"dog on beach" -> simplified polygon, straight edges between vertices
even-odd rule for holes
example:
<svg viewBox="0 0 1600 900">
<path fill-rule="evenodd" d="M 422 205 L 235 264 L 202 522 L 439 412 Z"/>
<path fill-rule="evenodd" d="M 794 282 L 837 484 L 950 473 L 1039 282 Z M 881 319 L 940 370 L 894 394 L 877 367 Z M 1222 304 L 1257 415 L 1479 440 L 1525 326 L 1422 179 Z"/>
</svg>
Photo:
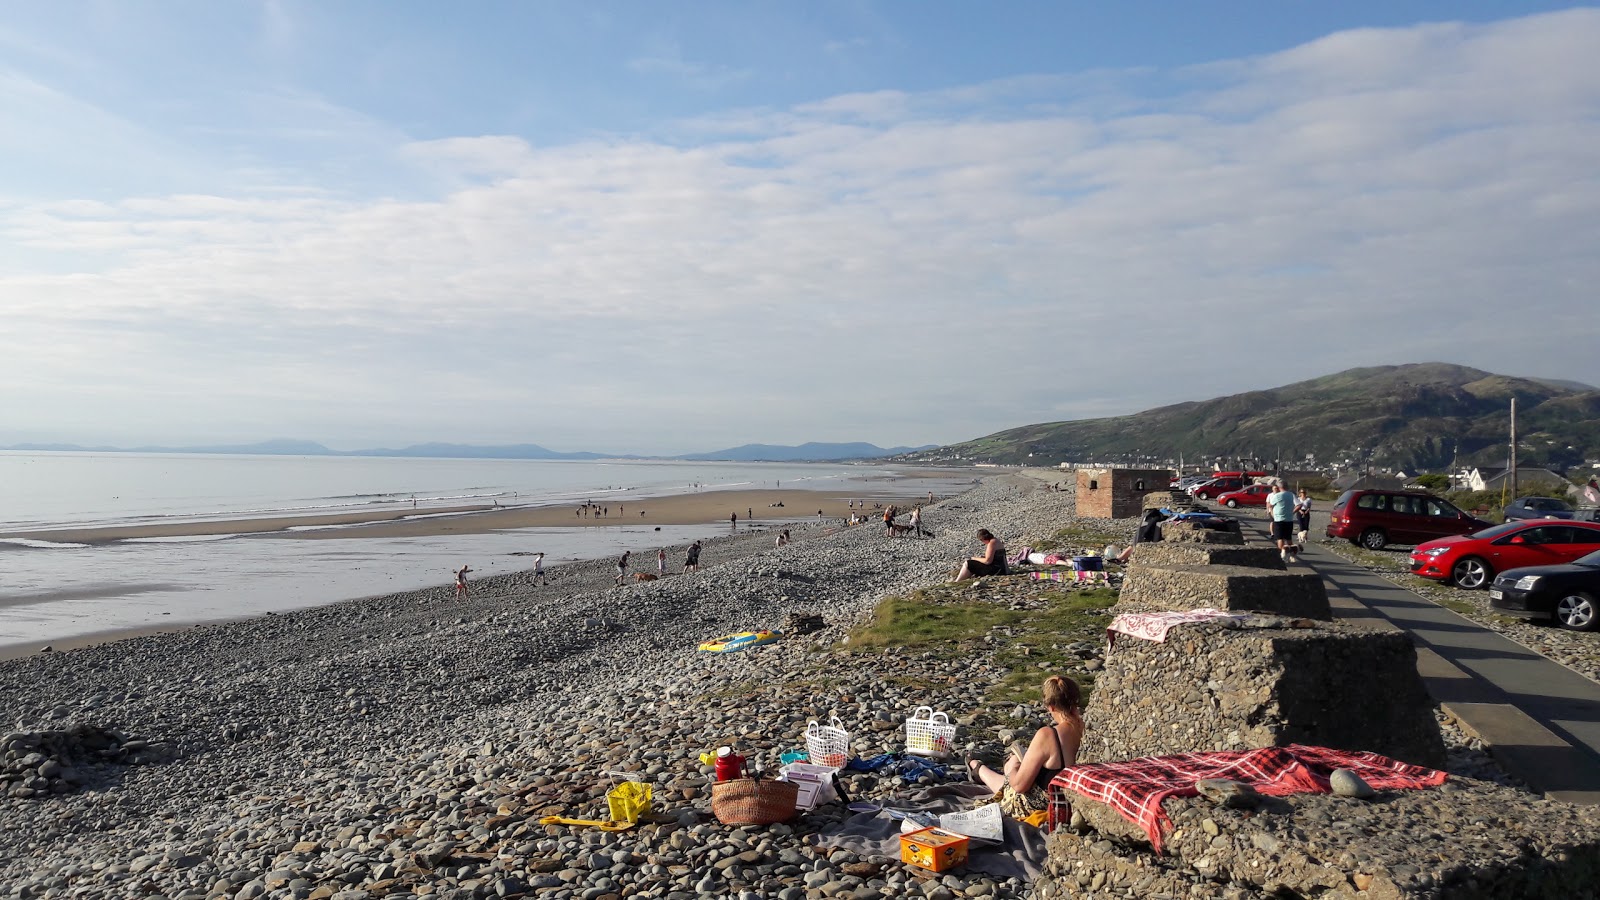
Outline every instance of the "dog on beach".
<svg viewBox="0 0 1600 900">
<path fill-rule="evenodd" d="M 658 575 L 644 572 L 639 572 L 634 574 L 635 579 L 641 582 L 658 580 Z"/>
<path fill-rule="evenodd" d="M 910 525 L 902 525 L 890 522 L 888 526 L 891 536 L 898 537 L 912 532 L 915 528 Z"/>
</svg>

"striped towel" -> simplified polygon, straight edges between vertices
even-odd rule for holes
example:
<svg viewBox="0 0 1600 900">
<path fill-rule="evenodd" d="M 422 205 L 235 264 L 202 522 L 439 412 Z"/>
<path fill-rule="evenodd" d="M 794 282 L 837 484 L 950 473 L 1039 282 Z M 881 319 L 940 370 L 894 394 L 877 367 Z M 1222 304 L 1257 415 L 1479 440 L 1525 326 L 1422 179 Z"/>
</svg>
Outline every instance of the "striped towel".
<svg viewBox="0 0 1600 900">
<path fill-rule="evenodd" d="M 1127 613 L 1116 615 L 1107 628 L 1107 646 L 1114 646 L 1116 634 L 1120 633 L 1159 643 L 1164 642 L 1169 631 L 1177 625 L 1219 619 L 1239 620 L 1247 618 L 1247 614 L 1230 612 L 1213 608 L 1202 608 L 1184 612 L 1140 613 Z"/>
<path fill-rule="evenodd" d="M 1247 783 L 1263 794 L 1273 796 L 1330 792 L 1329 777 L 1335 768 L 1351 769 L 1375 789 L 1415 789 L 1443 784 L 1448 773 L 1407 764 L 1371 752 L 1347 751 L 1301 745 L 1241 751 L 1200 752 L 1067 767 L 1049 784 L 1051 827 L 1059 826 L 1071 812 L 1066 790 L 1105 803 L 1145 831 L 1156 853 L 1163 853 L 1163 837 L 1173 825 L 1161 807 L 1164 799 L 1197 795 L 1196 783 L 1203 779 L 1224 779 Z"/>
</svg>

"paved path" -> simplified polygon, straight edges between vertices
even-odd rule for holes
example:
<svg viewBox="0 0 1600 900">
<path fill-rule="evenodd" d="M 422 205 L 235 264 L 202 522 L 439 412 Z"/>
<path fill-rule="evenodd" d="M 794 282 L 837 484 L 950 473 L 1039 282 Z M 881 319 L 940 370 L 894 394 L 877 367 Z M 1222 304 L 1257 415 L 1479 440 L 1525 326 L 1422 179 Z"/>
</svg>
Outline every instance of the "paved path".
<svg viewBox="0 0 1600 900">
<path fill-rule="evenodd" d="M 1417 641 L 1419 671 L 1433 697 L 1489 746 L 1491 752 L 1507 771 L 1550 798 L 1581 803 L 1600 803 L 1600 684 L 1452 611 L 1438 605 L 1321 547 L 1310 545 L 1301 560 L 1324 578 L 1336 618 L 1371 627 L 1404 629 Z M 1265 521 L 1242 516 L 1244 526 L 1257 530 L 1253 539 L 1267 541 Z"/>
</svg>

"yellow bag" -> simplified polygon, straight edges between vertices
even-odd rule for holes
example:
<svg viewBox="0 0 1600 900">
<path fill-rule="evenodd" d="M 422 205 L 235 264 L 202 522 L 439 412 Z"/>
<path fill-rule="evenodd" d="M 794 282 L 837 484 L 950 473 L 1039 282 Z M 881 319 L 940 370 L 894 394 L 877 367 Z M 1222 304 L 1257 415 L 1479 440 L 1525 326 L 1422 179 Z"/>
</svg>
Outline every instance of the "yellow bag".
<svg viewBox="0 0 1600 900">
<path fill-rule="evenodd" d="M 623 781 L 607 791 L 606 797 L 610 819 L 617 822 L 636 823 L 640 816 L 650 812 L 652 804 L 652 786 L 646 783 Z"/>
</svg>

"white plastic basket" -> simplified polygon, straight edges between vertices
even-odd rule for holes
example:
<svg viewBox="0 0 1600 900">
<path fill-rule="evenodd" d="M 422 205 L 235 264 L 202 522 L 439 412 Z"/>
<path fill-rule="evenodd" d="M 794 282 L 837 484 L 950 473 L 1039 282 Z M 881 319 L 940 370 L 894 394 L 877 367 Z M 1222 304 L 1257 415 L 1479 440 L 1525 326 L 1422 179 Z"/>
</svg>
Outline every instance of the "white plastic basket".
<svg viewBox="0 0 1600 900">
<path fill-rule="evenodd" d="M 931 707 L 923 706 L 916 708 L 905 724 L 907 753 L 943 759 L 951 755 L 954 745 L 956 726 L 950 723 L 945 713 L 934 711 Z"/>
<path fill-rule="evenodd" d="M 833 716 L 829 725 L 824 726 L 813 720 L 808 723 L 806 734 L 806 742 L 810 764 L 828 766 L 841 769 L 849 759 L 849 735 L 838 716 Z"/>
</svg>

